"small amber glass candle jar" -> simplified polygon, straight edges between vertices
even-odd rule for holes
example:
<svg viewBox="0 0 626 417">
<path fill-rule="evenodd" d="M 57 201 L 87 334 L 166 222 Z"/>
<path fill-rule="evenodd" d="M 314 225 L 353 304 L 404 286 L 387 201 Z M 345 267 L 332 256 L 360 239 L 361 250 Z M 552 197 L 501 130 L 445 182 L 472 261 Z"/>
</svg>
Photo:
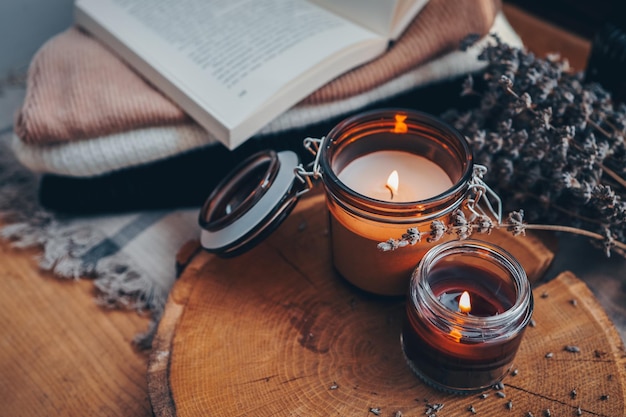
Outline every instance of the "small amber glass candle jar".
<svg viewBox="0 0 626 417">
<path fill-rule="evenodd" d="M 501 248 L 490 243 L 472 240 L 446 242 L 433 248 L 425 255 L 412 275 L 406 306 L 406 318 L 401 337 L 402 349 L 410 368 L 423 380 L 430 385 L 448 392 L 467 393 L 479 391 L 489 387 L 501 380 L 510 368 L 533 310 L 532 292 L 525 271 L 514 257 Z"/>
<path fill-rule="evenodd" d="M 345 279 L 360 288 L 373 293 L 385 295 L 405 295 L 412 271 L 428 249 L 434 245 L 425 238 L 419 243 L 391 252 L 383 252 L 377 248 L 378 243 L 402 236 L 409 227 L 416 227 L 428 236 L 433 220 L 439 220 L 447 224 L 451 213 L 462 205 L 469 191 L 469 185 L 473 172 L 472 154 L 464 137 L 449 125 L 430 115 L 414 111 L 390 109 L 362 113 L 347 119 L 333 128 L 326 137 L 321 148 L 320 164 L 330 218 L 330 232 L 334 267 Z M 399 172 L 399 186 L 386 183 L 395 169 Z M 450 238 L 445 236 L 440 242 Z"/>
</svg>

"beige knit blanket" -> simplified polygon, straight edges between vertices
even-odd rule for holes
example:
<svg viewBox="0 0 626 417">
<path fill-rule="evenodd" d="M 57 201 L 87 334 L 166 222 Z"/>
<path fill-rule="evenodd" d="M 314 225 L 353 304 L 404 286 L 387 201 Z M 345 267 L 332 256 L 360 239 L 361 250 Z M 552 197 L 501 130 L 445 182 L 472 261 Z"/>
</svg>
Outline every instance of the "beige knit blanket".
<svg viewBox="0 0 626 417">
<path fill-rule="evenodd" d="M 70 28 L 45 43 L 33 59 L 29 68 L 25 100 L 15 119 L 15 132 L 22 141 L 29 144 L 47 144 L 81 140 L 151 126 L 164 126 L 189 122 L 188 116 L 177 106 L 134 72 L 117 56 L 89 35 L 75 28 Z M 412 23 L 400 39 L 383 55 L 374 61 L 348 72 L 332 81 L 309 96 L 296 106 L 328 103 L 360 94 L 388 81 L 438 56 L 458 48 L 460 41 L 469 34 L 486 35 L 501 7 L 500 0 L 431 0 Z"/>
</svg>

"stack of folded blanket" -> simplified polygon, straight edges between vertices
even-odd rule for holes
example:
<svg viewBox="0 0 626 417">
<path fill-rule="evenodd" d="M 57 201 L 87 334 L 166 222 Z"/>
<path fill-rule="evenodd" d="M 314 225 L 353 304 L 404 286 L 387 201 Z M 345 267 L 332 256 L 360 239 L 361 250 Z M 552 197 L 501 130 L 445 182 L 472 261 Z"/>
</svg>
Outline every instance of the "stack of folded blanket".
<svg viewBox="0 0 626 417">
<path fill-rule="evenodd" d="M 308 136 L 321 137 L 342 119 L 359 111 L 375 107 L 409 107 L 437 114 L 450 107 L 459 107 L 460 81 L 465 74 L 479 70 L 483 64 L 475 58 L 480 51 L 480 43 L 466 51 L 459 50 L 459 43 L 471 33 L 487 39 L 488 32 L 495 32 L 507 43 L 520 46 L 521 42 L 502 14 L 499 0 L 468 0 L 460 2 L 431 0 L 403 35 L 383 56 L 335 79 L 268 124 L 263 130 L 234 151 L 229 151 L 194 122 L 176 105 L 145 81 L 112 52 L 88 34 L 77 28 L 71 28 L 48 41 L 38 52 L 30 65 L 24 102 L 16 117 L 12 149 L 21 163 L 32 171 L 41 173 L 39 196 L 42 206 L 56 211 L 88 213 L 199 206 L 219 180 L 240 160 L 255 151 L 268 148 L 302 150 L 302 139 Z"/>
</svg>

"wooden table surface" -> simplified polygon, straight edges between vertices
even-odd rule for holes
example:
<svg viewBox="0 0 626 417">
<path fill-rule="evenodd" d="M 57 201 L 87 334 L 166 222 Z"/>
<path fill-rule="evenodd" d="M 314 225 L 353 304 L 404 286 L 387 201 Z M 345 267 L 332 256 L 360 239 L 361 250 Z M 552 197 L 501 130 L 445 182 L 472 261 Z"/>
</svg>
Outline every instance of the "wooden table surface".
<svg viewBox="0 0 626 417">
<path fill-rule="evenodd" d="M 146 329 L 149 319 L 134 312 L 105 310 L 95 303 L 93 286 L 88 280 L 70 281 L 60 280 L 38 270 L 34 258 L 36 250 L 13 250 L 6 242 L 0 242 L 0 325 L 2 332 L 0 339 L 0 416 L 132 416 L 152 416 L 148 395 L 146 376 L 148 355 L 134 350 L 131 341 L 135 334 Z M 505 11 L 511 23 L 529 48 L 541 57 L 547 52 L 558 51 L 569 60 L 574 68 L 584 68 L 590 45 L 589 41 L 558 29 L 512 6 L 505 5 Z"/>
</svg>

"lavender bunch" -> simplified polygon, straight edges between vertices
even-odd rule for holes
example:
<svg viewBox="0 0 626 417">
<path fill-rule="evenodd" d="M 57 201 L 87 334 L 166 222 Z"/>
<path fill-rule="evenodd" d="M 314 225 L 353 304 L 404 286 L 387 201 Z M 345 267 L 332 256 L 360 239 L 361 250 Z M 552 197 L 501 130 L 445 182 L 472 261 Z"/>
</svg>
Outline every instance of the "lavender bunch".
<svg viewBox="0 0 626 417">
<path fill-rule="evenodd" d="M 626 142 L 626 105 L 612 102 L 611 95 L 598 84 L 584 84 L 583 74 L 571 71 L 566 61 L 554 56 L 540 59 L 522 49 L 509 46 L 494 36 L 495 41 L 481 52 L 479 59 L 486 61 L 487 65 L 480 78 L 467 77 L 461 95 L 476 95 L 480 97 L 478 105 L 466 111 L 452 110 L 442 115 L 443 119 L 461 131 L 467 138 L 473 150 L 475 162 L 489 168 L 483 179 L 501 196 L 506 211 L 523 208 L 530 223 L 550 223 L 543 229 L 561 225 L 561 230 L 577 230 L 593 238 L 602 237 L 606 250 L 623 248 L 626 241 Z"/>
</svg>

